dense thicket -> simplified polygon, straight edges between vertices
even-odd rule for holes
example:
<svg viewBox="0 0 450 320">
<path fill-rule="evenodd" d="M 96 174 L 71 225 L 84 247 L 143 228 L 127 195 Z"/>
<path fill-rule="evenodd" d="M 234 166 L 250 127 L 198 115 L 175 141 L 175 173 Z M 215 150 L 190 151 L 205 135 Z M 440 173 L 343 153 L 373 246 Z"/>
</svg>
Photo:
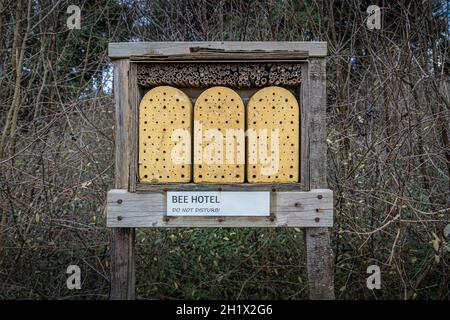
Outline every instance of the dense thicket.
<svg viewBox="0 0 450 320">
<path fill-rule="evenodd" d="M 449 111 L 450 105 L 449 70 L 449 1 L 335 1 L 159 0 L 148 1 L 114 0 L 88 1 L 26 0 L 0 0 L 0 298 L 106 298 L 109 290 L 109 232 L 105 227 L 104 207 L 105 193 L 112 186 L 113 150 L 113 106 L 111 94 L 111 65 L 107 56 L 107 42 L 121 41 L 240 40 L 322 40 L 328 42 L 328 181 L 336 196 L 336 226 L 332 229 L 336 268 L 336 292 L 338 298 L 420 298 L 449 299 L 450 244 L 443 231 L 449 221 L 450 168 Z M 183 229 L 151 231 L 138 230 L 137 296 L 143 298 L 307 298 L 302 230 Z M 82 291 L 66 290 L 66 267 L 77 263 L 82 269 Z M 366 267 L 372 264 L 380 265 L 382 272 L 382 290 L 371 291 L 366 288 Z M 379 31 L 366 28 L 366 9 L 371 3 L 381 6 L 382 27 Z M 66 9 L 71 3 L 81 6 L 81 30 L 68 30 Z"/>
</svg>

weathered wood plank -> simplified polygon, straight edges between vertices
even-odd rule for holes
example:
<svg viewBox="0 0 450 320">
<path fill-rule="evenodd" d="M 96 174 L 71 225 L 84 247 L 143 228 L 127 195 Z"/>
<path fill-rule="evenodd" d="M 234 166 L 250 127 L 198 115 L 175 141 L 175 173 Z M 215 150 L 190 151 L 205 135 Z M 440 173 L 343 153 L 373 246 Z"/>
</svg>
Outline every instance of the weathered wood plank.
<svg viewBox="0 0 450 320">
<path fill-rule="evenodd" d="M 128 148 L 127 152 L 129 156 L 129 181 L 128 190 L 131 192 L 135 192 L 136 185 L 137 181 L 138 155 L 138 134 L 139 104 L 141 100 L 140 92 L 137 83 L 137 68 L 136 64 L 130 63 L 129 71 L 128 88 L 128 101 L 127 110 L 129 110 L 129 119 L 128 126 L 126 134 L 128 135 Z"/>
<path fill-rule="evenodd" d="M 128 136 L 130 123 L 131 113 L 129 109 L 128 81 L 130 62 L 126 59 L 114 60 L 114 84 L 113 84 L 115 108 L 115 184 L 117 188 L 127 188 L 129 181 L 129 165 L 130 161 L 129 138 L 131 137 Z"/>
<path fill-rule="evenodd" d="M 135 228 L 114 228 L 112 231 L 111 265 L 111 277 L 110 300 L 130 300 L 134 299 L 135 293 L 135 262 L 134 251 Z"/>
<path fill-rule="evenodd" d="M 231 184 L 201 183 L 203 184 L 187 183 L 156 184 L 146 183 L 137 183 L 136 192 L 180 191 L 305 191 L 300 183 L 279 183 L 275 184 L 265 183 L 252 184 L 248 183 Z"/>
<path fill-rule="evenodd" d="M 278 192 L 272 193 L 271 204 L 271 217 L 166 217 L 166 193 L 162 192 L 144 193 L 131 193 L 121 189 L 116 189 L 108 192 L 107 201 L 107 226 L 112 228 L 123 227 L 316 227 L 333 226 L 333 194 L 331 190 L 325 189 L 318 189 L 307 192 Z"/>
<path fill-rule="evenodd" d="M 290 60 L 294 62 L 299 60 L 304 62 L 308 57 L 308 51 L 274 51 L 252 50 L 231 51 L 227 50 L 221 50 L 223 51 L 203 52 L 192 52 L 184 54 L 163 55 L 159 54 L 148 54 L 136 56 L 131 56 L 130 59 L 132 62 L 147 61 L 168 61 L 172 62 L 177 61 L 243 61 L 251 60 L 249 61 L 260 60 Z"/>
<path fill-rule="evenodd" d="M 309 119 L 309 133 L 310 162 L 315 164 L 310 166 L 310 180 L 311 188 L 321 188 L 327 186 L 326 160 L 327 156 L 326 137 L 326 68 L 324 59 L 311 59 L 309 63 L 310 90 L 309 91 L 310 106 Z"/>
<path fill-rule="evenodd" d="M 186 54 L 190 52 L 190 48 L 195 47 L 213 48 L 217 49 L 234 50 L 295 50 L 308 52 L 309 57 L 324 57 L 327 53 L 327 42 L 299 42 L 301 41 L 285 42 L 271 41 L 267 42 L 231 41 L 225 41 L 223 42 L 132 42 L 110 43 L 108 50 L 109 57 L 113 59 L 124 58 L 149 54 L 173 55 L 176 54 Z"/>
<path fill-rule="evenodd" d="M 310 167 L 309 144 L 309 115 L 311 111 L 310 109 L 309 92 L 310 85 L 309 84 L 309 67 L 307 63 L 304 63 L 302 66 L 301 78 L 302 77 L 300 89 L 298 94 L 299 98 L 300 106 L 300 166 L 300 183 L 302 184 L 303 190 L 310 190 Z"/>
<path fill-rule="evenodd" d="M 129 96 L 128 91 L 129 59 L 114 60 L 114 82 L 115 116 L 116 120 L 115 133 L 115 187 L 127 189 L 129 184 L 130 155 L 129 144 L 129 129 L 131 113 L 129 107 L 128 98 Z M 121 300 L 134 299 L 135 286 L 134 255 L 134 245 L 135 233 L 133 228 L 114 228 L 112 232 L 111 265 L 111 282 L 110 299 L 115 300 Z"/>
<path fill-rule="evenodd" d="M 327 188 L 326 171 L 326 104 L 326 68 L 324 59 L 311 59 L 309 63 L 310 85 L 309 95 L 310 103 L 310 125 L 309 129 L 310 167 L 310 188 Z M 334 290 L 333 261 L 333 255 L 331 247 L 330 233 L 328 228 L 305 228 L 305 238 L 308 279 L 310 298 L 316 300 L 331 299 L 335 298 Z"/>
</svg>

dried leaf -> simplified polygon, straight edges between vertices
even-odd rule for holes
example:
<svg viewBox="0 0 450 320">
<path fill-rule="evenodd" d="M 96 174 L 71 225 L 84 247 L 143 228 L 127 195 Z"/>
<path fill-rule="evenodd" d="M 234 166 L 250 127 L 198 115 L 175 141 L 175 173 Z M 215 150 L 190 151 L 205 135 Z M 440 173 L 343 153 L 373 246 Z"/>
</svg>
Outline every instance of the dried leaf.
<svg viewBox="0 0 450 320">
<path fill-rule="evenodd" d="M 431 240 L 432 245 L 434 250 L 436 251 L 434 252 L 438 252 L 439 250 L 441 240 L 440 239 L 434 232 L 432 234 L 434 238 L 434 239 Z"/>
</svg>

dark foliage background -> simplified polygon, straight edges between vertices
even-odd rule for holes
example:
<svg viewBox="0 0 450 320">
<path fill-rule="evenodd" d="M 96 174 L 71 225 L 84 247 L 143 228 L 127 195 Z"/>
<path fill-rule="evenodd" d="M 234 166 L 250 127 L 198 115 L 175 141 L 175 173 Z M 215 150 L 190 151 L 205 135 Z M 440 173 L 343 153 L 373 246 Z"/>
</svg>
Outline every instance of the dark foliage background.
<svg viewBox="0 0 450 320">
<path fill-rule="evenodd" d="M 107 56 L 107 42 L 129 41 L 250 40 L 327 41 L 329 46 L 328 67 L 328 179 L 336 197 L 335 226 L 332 231 L 335 260 L 336 296 L 341 299 L 450 299 L 450 241 L 448 237 L 450 174 L 449 117 L 450 100 L 449 79 L 449 29 L 450 5 L 448 1 L 399 1 L 191 0 L 156 0 L 142 1 L 120 0 L 0 0 L 0 293 L 0 299 L 104 299 L 108 297 L 110 233 L 105 227 L 104 203 L 106 191 L 112 187 L 114 114 L 111 87 L 111 64 Z M 300 229 L 182 229 L 178 230 L 137 230 L 137 298 L 259 298 L 300 299 L 307 298 L 303 235 Z M 78 264 L 82 271 L 82 290 L 71 291 L 66 288 L 66 269 L 69 264 Z M 382 290 L 371 291 L 366 288 L 366 268 L 372 264 L 380 265 L 382 272 Z M 366 8 L 372 4 L 380 5 L 382 12 L 382 30 L 368 30 Z M 66 9 L 71 3 L 81 7 L 81 30 L 68 30 Z"/>
</svg>

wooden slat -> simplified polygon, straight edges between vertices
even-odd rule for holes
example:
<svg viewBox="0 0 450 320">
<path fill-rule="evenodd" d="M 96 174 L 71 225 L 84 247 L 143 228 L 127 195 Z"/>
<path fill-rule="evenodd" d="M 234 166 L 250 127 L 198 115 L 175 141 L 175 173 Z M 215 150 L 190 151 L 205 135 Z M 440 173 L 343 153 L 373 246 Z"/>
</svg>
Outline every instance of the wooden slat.
<svg viewBox="0 0 450 320">
<path fill-rule="evenodd" d="M 267 42 L 231 41 L 223 42 L 130 42 L 110 43 L 108 50 L 109 57 L 113 59 L 124 58 L 128 58 L 132 56 L 138 56 L 152 54 L 170 55 L 179 54 L 186 54 L 190 53 L 190 48 L 195 47 L 212 48 L 230 50 L 266 50 L 270 51 L 277 50 L 295 50 L 308 52 L 308 57 L 324 57 L 327 53 L 327 42 L 301 42 L 297 41 L 289 42 L 285 42 L 271 41 Z"/>
<path fill-rule="evenodd" d="M 161 54 L 148 54 L 136 56 L 131 56 L 130 60 L 134 62 L 143 61 L 230 61 L 265 60 L 269 61 L 273 60 L 278 61 L 278 60 L 303 61 L 308 58 L 308 51 L 299 51 L 295 50 L 291 51 L 279 50 L 275 51 L 253 50 L 224 50 L 191 52 L 184 54 L 163 55 Z"/>
<path fill-rule="evenodd" d="M 128 144 L 129 151 L 127 151 L 129 155 L 128 164 L 129 168 L 128 189 L 131 192 L 135 192 L 135 188 L 137 180 L 138 162 L 138 129 L 139 107 L 141 99 L 140 91 L 137 82 L 137 68 L 136 64 L 130 63 L 128 78 L 128 91 L 125 93 L 128 97 L 127 104 L 122 106 L 125 114 L 129 114 L 129 121 L 127 124 L 126 137 Z"/>
<path fill-rule="evenodd" d="M 310 190 L 310 184 L 309 177 L 310 179 L 309 135 L 309 117 L 310 111 L 309 88 L 309 67 L 307 63 L 304 63 L 302 66 L 301 78 L 302 76 L 301 86 L 298 93 L 301 106 L 300 111 L 300 160 L 299 158 L 300 166 L 300 181 L 303 187 L 303 190 Z"/>
<path fill-rule="evenodd" d="M 276 192 L 271 194 L 271 217 L 166 217 L 166 196 L 164 192 L 156 193 L 130 193 L 123 189 L 115 189 L 108 192 L 107 201 L 107 226 L 112 228 L 123 227 L 318 227 L 333 226 L 333 194 L 331 190 L 325 189 L 318 189 L 305 192 Z"/>
<path fill-rule="evenodd" d="M 245 183 L 233 184 L 218 184 L 214 183 L 208 184 L 205 183 L 201 184 L 192 183 L 180 184 L 176 183 L 170 184 L 161 184 L 137 183 L 136 192 L 183 191 L 305 191 L 303 188 L 303 184 L 299 183 L 280 183 L 270 184 L 266 183 L 256 184 Z"/>
<path fill-rule="evenodd" d="M 131 114 L 128 109 L 129 101 L 128 79 L 130 64 L 128 60 L 124 59 L 114 61 L 114 80 L 113 87 L 115 107 L 115 184 L 116 188 L 127 188 L 128 186 L 130 157 L 129 130 L 130 130 Z"/>
</svg>

